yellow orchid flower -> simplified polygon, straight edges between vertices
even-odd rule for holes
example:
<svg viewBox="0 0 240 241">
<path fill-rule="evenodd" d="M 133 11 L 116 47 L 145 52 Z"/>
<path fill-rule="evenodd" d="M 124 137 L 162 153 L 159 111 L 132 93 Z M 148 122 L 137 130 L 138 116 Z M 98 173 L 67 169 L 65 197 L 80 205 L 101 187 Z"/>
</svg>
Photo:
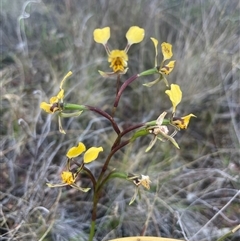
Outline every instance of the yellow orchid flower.
<svg viewBox="0 0 240 241">
<path fill-rule="evenodd" d="M 128 63 L 128 57 L 127 53 L 129 49 L 132 44 L 140 43 L 143 40 L 145 32 L 144 29 L 141 28 L 137 26 L 133 26 L 131 27 L 130 27 L 126 34 L 127 41 L 128 41 L 126 46 L 124 50 L 115 49 L 111 51 L 110 50 L 107 44 L 108 41 L 110 37 L 110 29 L 111 28 L 107 27 L 100 29 L 96 29 L 93 31 L 93 35 L 94 41 L 103 45 L 108 55 L 108 61 L 110 64 L 110 68 L 112 68 L 113 72 L 107 72 L 99 71 L 100 74 L 104 77 L 109 77 L 116 74 L 124 74 L 127 72 L 128 68 L 127 69 Z"/>
<path fill-rule="evenodd" d="M 165 115 L 166 117 L 167 112 L 163 112 L 158 118 L 156 121 L 156 125 L 148 128 L 149 133 L 153 134 L 154 136 L 154 137 L 150 143 L 145 151 L 146 152 L 150 151 L 152 147 L 153 147 L 157 140 L 164 142 L 167 140 L 171 141 L 174 145 L 176 147 L 179 149 L 180 149 L 177 143 L 174 138 L 173 138 L 176 133 L 177 132 L 174 132 L 170 135 L 168 135 L 169 131 L 167 126 L 166 125 L 162 125 Z"/>
<path fill-rule="evenodd" d="M 41 102 L 40 107 L 42 109 L 46 112 L 50 114 L 57 112 L 61 113 L 63 109 L 63 102 L 64 94 L 64 90 L 62 87 L 66 79 L 72 75 L 72 73 L 70 70 L 64 77 L 60 84 L 60 89 L 59 93 L 55 96 L 51 97 L 49 103 L 43 102 Z M 59 127 L 59 131 L 64 134 L 66 134 L 63 128 L 62 127 L 60 115 L 59 113 L 58 117 Z"/>
<path fill-rule="evenodd" d="M 52 188 L 57 187 L 71 186 L 72 187 L 80 191 L 84 192 L 88 192 L 91 188 L 84 188 L 80 187 L 75 184 L 77 177 L 79 173 L 79 172 L 74 173 L 68 170 L 69 171 L 63 171 L 61 175 L 62 181 L 62 183 L 56 184 L 46 183 L 48 187 Z"/>
<path fill-rule="evenodd" d="M 85 146 L 81 141 L 80 143 L 79 141 L 78 146 L 73 146 L 75 147 L 70 148 L 66 155 L 69 159 L 75 158 L 76 157 L 80 155 L 84 152 L 85 152 L 83 158 L 83 162 L 85 163 L 89 163 L 97 159 L 98 156 L 101 151 L 103 151 L 103 148 L 101 147 L 93 147 L 89 148 L 86 152 L 86 148 Z"/>
<path fill-rule="evenodd" d="M 174 127 L 179 130 L 182 129 L 187 129 L 188 125 L 190 121 L 191 117 L 197 117 L 193 114 L 192 113 L 186 116 L 182 117 L 174 117 L 176 110 L 177 105 L 181 102 L 182 98 L 182 92 L 179 85 L 173 84 L 171 84 L 171 88 L 170 90 L 166 90 L 165 92 L 169 97 L 172 103 L 173 109 L 172 111 L 173 117 L 170 122 Z"/>
<path fill-rule="evenodd" d="M 141 185 L 147 189 L 148 190 L 150 190 L 150 185 L 151 181 L 149 177 L 150 176 L 142 175 L 141 174 L 141 179 L 139 179 L 139 185 Z"/>
<path fill-rule="evenodd" d="M 79 142 L 78 145 L 73 147 L 69 149 L 66 155 L 68 158 L 67 171 L 63 171 L 61 175 L 62 181 L 63 182 L 59 184 L 55 184 L 47 183 L 48 187 L 57 187 L 70 186 L 84 192 L 86 192 L 90 190 L 90 188 L 84 188 L 80 187 L 75 184 L 78 175 L 83 169 L 83 164 L 73 173 L 70 169 L 70 163 L 71 159 L 72 159 L 79 156 L 80 155 L 84 152 L 85 152 L 83 159 L 83 163 L 89 163 L 97 159 L 97 158 L 99 154 L 104 149 L 101 147 L 93 147 L 89 148 L 86 152 L 86 148 L 85 145 L 81 142 Z"/>
<path fill-rule="evenodd" d="M 149 177 L 150 176 L 142 175 L 138 175 L 128 174 L 128 175 L 127 179 L 135 184 L 136 186 L 135 192 L 129 203 L 130 206 L 134 201 L 135 201 L 138 194 L 139 194 L 140 197 L 140 192 L 139 187 L 142 186 L 148 190 L 150 190 L 150 185 L 151 181 Z"/>
<path fill-rule="evenodd" d="M 150 87 L 157 83 L 163 79 L 166 85 L 167 86 L 168 86 L 168 82 L 165 76 L 170 74 L 174 68 L 175 64 L 175 60 L 170 61 L 168 64 L 165 63 L 167 59 L 168 60 L 173 56 L 172 49 L 172 45 L 169 43 L 163 42 L 161 45 L 162 52 L 163 56 L 163 59 L 159 66 L 158 63 L 157 59 L 158 53 L 158 40 L 152 37 L 149 39 L 151 39 L 154 45 L 155 51 L 155 67 L 160 76 L 155 80 L 151 82 L 147 83 L 144 84 L 144 86 Z"/>
<path fill-rule="evenodd" d="M 64 77 L 60 84 L 60 90 L 56 96 L 51 97 L 49 103 L 43 102 L 41 102 L 40 107 L 42 109 L 46 112 L 52 114 L 56 112 L 57 111 L 61 111 L 62 109 L 62 108 L 61 104 L 63 103 L 64 93 L 64 89 L 62 87 L 66 79 L 72 75 L 72 73 L 70 70 Z"/>
<path fill-rule="evenodd" d="M 76 178 L 74 174 L 73 173 L 68 171 L 63 171 L 65 172 L 62 172 L 61 176 L 63 183 L 67 183 L 66 184 L 70 185 L 74 184 Z"/>
<path fill-rule="evenodd" d="M 61 117 L 74 117 L 79 116 L 82 112 L 83 111 L 79 111 L 72 113 L 63 113 L 63 106 L 64 92 L 63 85 L 66 79 L 72 75 L 72 73 L 70 70 L 64 77 L 61 82 L 60 85 L 60 90 L 57 95 L 50 98 L 49 103 L 43 102 L 40 103 L 40 108 L 42 109 L 49 114 L 53 114 L 57 112 L 59 112 L 58 117 L 59 127 L 59 131 L 64 134 L 66 134 L 63 128 L 62 127 L 61 121 Z"/>
</svg>

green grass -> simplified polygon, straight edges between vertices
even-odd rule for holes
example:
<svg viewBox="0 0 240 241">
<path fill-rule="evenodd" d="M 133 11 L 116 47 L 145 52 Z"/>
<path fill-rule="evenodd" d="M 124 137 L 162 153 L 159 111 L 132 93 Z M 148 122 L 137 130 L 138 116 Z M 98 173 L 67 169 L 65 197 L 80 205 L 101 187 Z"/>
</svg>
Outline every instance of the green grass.
<svg viewBox="0 0 240 241">
<path fill-rule="evenodd" d="M 0 240 L 39 240 L 46 234 L 44 241 L 87 240 L 91 217 L 91 192 L 84 194 L 68 188 L 50 189 L 46 186 L 46 181 L 59 182 L 59 176 L 66 163 L 65 152 L 79 141 L 83 141 L 87 147 L 102 145 L 107 153 L 115 137 L 108 122 L 93 113 L 87 112 L 76 118 L 64 119 L 63 125 L 68 135 L 61 135 L 58 130 L 57 117 L 42 112 L 39 107 L 40 102 L 46 101 L 58 92 L 61 79 L 71 69 L 74 75 L 65 83 L 66 100 L 72 103 L 86 104 L 99 107 L 108 112 L 112 109 L 115 92 L 115 79 L 103 79 L 96 70 L 109 70 L 106 54 L 103 47 L 93 41 L 92 33 L 94 29 L 109 26 L 111 30 L 110 47 L 123 49 L 126 44 L 125 34 L 130 26 L 137 25 L 145 29 L 145 38 L 142 43 L 132 46 L 129 52 L 129 72 L 122 78 L 122 82 L 132 75 L 153 67 L 154 63 L 154 49 L 149 37 L 155 37 L 160 43 L 166 41 L 172 44 L 176 66 L 168 78 L 169 83 L 180 84 L 184 97 L 178 108 L 178 115 L 193 113 L 198 117 L 192 120 L 188 129 L 177 134 L 176 139 L 181 149 L 177 151 L 170 142 L 158 142 L 148 154 L 144 152 L 151 138 L 147 137 L 137 139 L 133 144 L 126 147 L 114 156 L 109 167 L 128 172 L 149 175 L 152 182 L 150 191 L 141 190 L 142 198 L 130 206 L 128 204 L 134 192 L 134 186 L 117 179 L 107 185 L 100 200 L 97 223 L 96 240 L 102 240 L 133 235 L 137 236 L 145 229 L 146 235 L 185 239 L 191 241 L 212 241 L 216 240 L 239 224 L 240 152 L 240 75 L 239 64 L 240 60 L 239 25 L 240 6 L 239 1 L 197 0 L 170 0 L 92 1 L 77 0 L 45 1 L 15 1 L 1 0 L 1 8 L 2 44 L 0 69 L 1 75 L 1 134 L 0 231 Z M 170 112 L 171 103 L 164 93 L 165 87 L 162 82 L 151 88 L 146 88 L 141 84 L 154 80 L 155 76 L 147 76 L 132 83 L 124 92 L 115 116 L 122 129 L 132 123 L 138 123 L 155 119 L 165 110 Z M 98 160 L 89 166 L 96 176 L 104 160 Z M 83 174 L 80 185 L 91 186 L 89 180 Z M 239 231 L 226 240 L 237 241 L 240 236 Z"/>
</svg>

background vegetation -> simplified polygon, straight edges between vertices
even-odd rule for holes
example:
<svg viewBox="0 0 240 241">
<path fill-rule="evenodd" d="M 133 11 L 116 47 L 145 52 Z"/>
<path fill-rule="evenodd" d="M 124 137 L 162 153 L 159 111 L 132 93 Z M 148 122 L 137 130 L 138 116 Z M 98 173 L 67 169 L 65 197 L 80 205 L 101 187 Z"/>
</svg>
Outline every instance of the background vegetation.
<svg viewBox="0 0 240 241">
<path fill-rule="evenodd" d="M 46 181 L 59 182 L 59 176 L 66 162 L 65 151 L 79 141 L 83 141 L 87 146 L 102 145 L 107 153 L 114 137 L 108 122 L 93 113 L 85 112 L 78 118 L 65 119 L 63 124 L 68 135 L 61 135 L 58 130 L 57 118 L 43 113 L 38 106 L 41 101 L 46 101 L 58 92 L 59 84 L 62 78 L 71 69 L 74 74 L 66 83 L 66 99 L 73 103 L 95 105 L 109 112 L 113 105 L 115 90 L 115 79 L 103 79 L 96 70 L 109 70 L 104 47 L 93 42 L 92 33 L 95 28 L 110 26 L 111 32 L 110 47 L 123 49 L 126 43 L 125 34 L 130 26 L 137 25 L 145 29 L 145 38 L 142 43 L 131 47 L 129 54 L 129 71 L 122 81 L 134 74 L 152 67 L 154 63 L 154 49 L 149 37 L 156 37 L 160 43 L 166 41 L 172 43 L 176 67 L 168 79 L 170 83 L 178 83 L 183 91 L 183 100 L 178 109 L 181 114 L 194 113 L 198 118 L 192 120 L 188 129 L 177 134 L 176 139 L 182 149 L 178 150 L 170 143 L 157 143 L 149 154 L 144 152 L 151 138 L 146 137 L 138 140 L 113 157 L 111 167 L 130 172 L 149 175 L 152 181 L 151 192 L 142 190 L 142 199 L 135 202 L 131 207 L 128 204 L 134 192 L 134 187 L 122 181 L 116 180 L 107 186 L 99 207 L 96 240 L 102 240 L 139 234 L 145 229 L 146 235 L 179 238 L 191 241 L 215 240 L 239 224 L 240 220 L 240 80 L 240 40 L 240 4 L 238 0 L 225 1 L 219 0 L 133 0 L 129 1 L 109 0 L 68 0 L 50 1 L 2 0 L 0 20 L 1 24 L 1 141 L 0 224 L 1 240 L 41 240 L 49 241 L 78 240 L 87 240 L 91 211 L 91 192 L 84 194 L 68 188 L 50 189 L 45 185 Z M 162 82 L 153 88 L 147 88 L 141 85 L 148 81 L 153 81 L 153 76 L 136 80 L 125 92 L 119 106 L 116 117 L 123 128 L 130 124 L 156 119 L 164 110 L 170 111 L 171 104 L 164 92 L 165 87 Z M 99 159 L 88 166 L 97 172 L 103 161 Z M 89 186 L 89 180 L 82 175 L 80 185 Z M 227 240 L 239 240 L 239 231 Z"/>
</svg>

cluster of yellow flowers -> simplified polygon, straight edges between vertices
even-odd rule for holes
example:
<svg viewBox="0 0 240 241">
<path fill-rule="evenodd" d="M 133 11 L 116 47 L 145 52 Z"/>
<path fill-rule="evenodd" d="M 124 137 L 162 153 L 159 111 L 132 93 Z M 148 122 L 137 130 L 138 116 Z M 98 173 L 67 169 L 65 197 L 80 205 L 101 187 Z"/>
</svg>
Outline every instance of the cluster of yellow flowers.
<svg viewBox="0 0 240 241">
<path fill-rule="evenodd" d="M 167 112 L 161 113 L 158 118 L 154 121 L 146 123 L 141 130 L 136 132 L 135 136 L 130 140 L 135 140 L 135 137 L 143 136 L 149 134 L 155 135 L 154 137 L 146 149 L 147 153 L 153 146 L 157 140 L 164 141 L 169 140 L 175 147 L 179 149 L 179 146 L 174 137 L 178 130 L 187 128 L 191 117 L 197 117 L 191 113 L 182 117 L 175 117 L 176 109 L 182 99 L 182 92 L 179 85 L 175 84 L 171 84 L 169 89 L 165 91 L 169 98 L 172 104 L 172 111 L 170 119 L 166 119 Z M 131 26 L 126 34 L 127 44 L 124 50 L 115 49 L 110 51 L 108 44 L 108 40 L 110 39 L 110 28 L 106 27 L 101 29 L 95 29 L 93 33 L 94 41 L 103 45 L 107 53 L 108 57 L 109 67 L 113 70 L 110 72 L 98 71 L 104 77 L 108 77 L 124 75 L 128 70 L 128 51 L 131 45 L 139 43 L 143 41 L 145 33 L 144 29 L 137 26 Z M 86 151 L 86 148 L 84 144 L 80 142 L 77 147 L 73 147 L 68 151 L 66 155 L 68 159 L 67 170 L 61 173 L 62 183 L 58 184 L 52 184 L 48 183 L 48 187 L 60 187 L 68 185 L 72 187 L 85 192 L 90 189 L 80 187 L 75 184 L 79 173 L 84 169 L 86 164 L 95 160 L 98 156 L 99 152 L 103 151 L 103 147 L 92 147 Z M 158 40 L 152 37 L 150 38 L 153 43 L 155 51 L 154 68 L 143 72 L 134 76 L 129 82 L 125 81 L 125 83 L 130 83 L 137 78 L 146 75 L 155 74 L 159 75 L 157 79 L 151 82 L 143 84 L 145 86 L 150 87 L 163 80 L 168 88 L 169 86 L 166 76 L 170 74 L 173 70 L 175 65 L 175 60 L 169 60 L 173 57 L 172 46 L 170 43 L 164 42 L 161 45 L 161 49 L 163 57 L 159 65 L 158 62 Z M 60 132 L 65 134 L 61 124 L 61 117 L 71 117 L 80 115 L 85 110 L 89 110 L 89 107 L 75 104 L 69 104 L 64 102 L 64 92 L 63 85 L 66 79 L 72 75 L 71 70 L 63 79 L 60 84 L 60 90 L 58 94 L 50 99 L 49 103 L 42 102 L 40 106 L 45 112 L 52 114 L 58 112 L 59 126 Z M 137 195 L 139 186 L 142 186 L 148 189 L 150 188 L 150 180 L 148 176 L 142 175 L 132 175 L 125 178 L 136 185 L 136 192 L 130 203 L 134 201 Z M 82 163 L 74 173 L 70 167 L 74 159 L 82 153 L 85 152 Z M 168 124 L 175 129 L 172 134 L 169 134 Z M 71 113 L 65 112 L 65 110 L 75 110 Z M 97 111 L 101 114 L 104 111 Z M 106 117 L 109 114 L 102 114 Z M 112 120 L 113 116 L 108 119 Z M 125 85 L 123 89 L 127 86 Z"/>
<path fill-rule="evenodd" d="M 103 151 L 103 147 L 93 147 L 89 148 L 86 152 L 86 148 L 85 145 L 81 142 L 79 142 L 77 146 L 70 148 L 66 155 L 68 159 L 67 170 L 68 171 L 63 171 L 61 175 L 62 181 L 63 182 L 59 184 L 55 184 L 47 183 L 48 187 L 59 187 L 68 186 L 68 185 L 81 191 L 86 192 L 90 190 L 90 188 L 84 188 L 80 187 L 75 184 L 76 181 L 79 173 L 83 170 L 84 170 L 84 164 L 90 163 L 91 162 L 97 159 L 99 153 Z M 83 161 L 79 168 L 74 172 L 73 173 L 70 169 L 71 162 L 77 157 L 80 156 L 84 151 Z"/>
</svg>

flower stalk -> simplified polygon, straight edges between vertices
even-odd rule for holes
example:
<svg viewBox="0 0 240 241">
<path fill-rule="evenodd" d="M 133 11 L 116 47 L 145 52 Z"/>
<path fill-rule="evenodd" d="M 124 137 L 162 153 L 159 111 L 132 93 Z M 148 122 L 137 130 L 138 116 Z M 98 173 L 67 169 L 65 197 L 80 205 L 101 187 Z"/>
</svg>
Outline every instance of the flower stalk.
<svg viewBox="0 0 240 241">
<path fill-rule="evenodd" d="M 159 65 L 157 60 L 158 54 L 158 42 L 155 38 L 151 38 L 155 50 L 154 67 L 133 75 L 129 78 L 120 86 L 120 79 L 128 70 L 128 51 L 131 45 L 142 42 L 145 34 L 144 29 L 137 26 L 131 26 L 126 34 L 127 44 L 123 50 L 115 49 L 111 50 L 107 44 L 110 37 L 110 28 L 106 27 L 94 30 L 93 35 L 94 41 L 103 45 L 108 56 L 109 67 L 113 70 L 109 72 L 98 71 L 104 78 L 117 76 L 115 99 L 112 107 L 113 110 L 111 114 L 96 106 L 67 103 L 64 100 L 64 90 L 63 85 L 68 77 L 72 75 L 71 70 L 62 80 L 59 87 L 60 89 L 56 96 L 51 97 L 49 103 L 43 102 L 39 105 L 47 114 L 57 114 L 59 123 L 59 128 L 60 132 L 66 134 L 61 123 L 61 118 L 77 117 L 84 111 L 90 111 L 100 115 L 110 122 L 113 132 L 116 137 L 111 146 L 108 154 L 101 154 L 104 150 L 102 146 L 94 146 L 87 148 L 84 143 L 80 142 L 70 148 L 66 153 L 67 161 L 65 169 L 61 172 L 61 182 L 57 184 L 46 183 L 51 188 L 56 188 L 69 186 L 76 189 L 81 192 L 87 192 L 91 189 L 93 190 L 92 199 L 92 217 L 89 235 L 89 241 L 93 240 L 95 234 L 98 204 L 100 201 L 101 193 L 106 184 L 114 178 L 124 179 L 131 185 L 135 185 L 135 191 L 130 201 L 129 205 L 133 203 L 137 198 L 141 196 L 140 187 L 150 190 L 150 176 L 141 174 L 131 174 L 125 171 L 121 171 L 114 167 L 113 170 L 109 170 L 109 164 L 117 152 L 129 144 L 133 144 L 136 139 L 142 137 L 149 136 L 153 137 L 146 149 L 146 152 L 150 151 L 157 142 L 157 140 L 163 142 L 168 141 L 172 143 L 176 148 L 180 148 L 178 144 L 174 138 L 178 131 L 188 128 L 191 117 L 197 117 L 191 113 L 182 117 L 175 116 L 177 107 L 180 103 L 182 99 L 182 92 L 179 85 L 175 84 L 171 84 L 169 89 L 166 76 L 172 72 L 175 64 L 175 60 L 170 60 L 173 56 L 171 44 L 165 42 L 161 44 L 161 48 L 163 58 Z M 172 105 L 172 113 L 168 113 L 163 110 L 158 114 L 158 118 L 154 120 L 150 120 L 144 123 L 132 123 L 125 129 L 120 126 L 115 116 L 120 100 L 126 87 L 136 80 L 141 77 L 155 74 L 159 74 L 158 78 L 151 82 L 143 84 L 145 86 L 150 87 L 163 80 L 167 87 L 165 93 L 169 98 Z M 96 160 L 99 156 L 103 159 L 101 168 L 97 176 L 87 165 Z M 85 173 L 91 181 L 91 187 L 81 187 L 77 185 L 77 180 L 81 177 L 80 173 Z"/>
</svg>

